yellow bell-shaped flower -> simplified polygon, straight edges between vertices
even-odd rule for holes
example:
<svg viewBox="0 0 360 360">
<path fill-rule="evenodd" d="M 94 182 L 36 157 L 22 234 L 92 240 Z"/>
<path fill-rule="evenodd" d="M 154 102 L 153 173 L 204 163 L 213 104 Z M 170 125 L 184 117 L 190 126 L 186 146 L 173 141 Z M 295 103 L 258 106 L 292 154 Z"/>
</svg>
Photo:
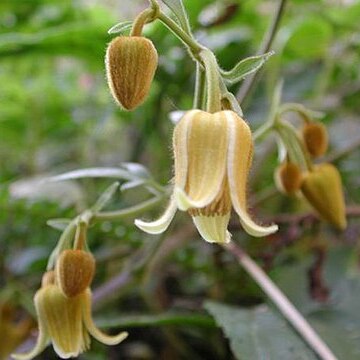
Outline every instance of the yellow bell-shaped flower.
<svg viewBox="0 0 360 360">
<path fill-rule="evenodd" d="M 253 221 L 247 212 L 246 189 L 248 175 L 252 160 L 253 145 L 251 131 L 247 123 L 234 112 L 229 110 L 218 112 L 213 114 L 199 110 L 191 110 L 185 114 L 175 128 L 173 138 L 173 145 L 175 160 L 175 170 L 174 189 L 170 204 L 165 212 L 157 221 L 147 222 L 137 219 L 134 223 L 143 231 L 153 234 L 157 234 L 166 230 L 175 214 L 177 209 L 189 212 L 201 236 L 208 242 L 225 243 L 230 241 L 231 236 L 227 229 L 232 207 L 234 208 L 244 229 L 248 234 L 258 237 L 265 236 L 277 231 L 277 225 L 263 227 Z"/>
<path fill-rule="evenodd" d="M 65 359 L 77 356 L 88 349 L 90 345 L 90 338 L 89 334 L 101 342 L 108 345 L 114 345 L 119 343 L 127 337 L 127 332 L 123 332 L 116 336 L 109 336 L 101 332 L 96 326 L 93 321 L 91 313 L 91 292 L 89 288 L 77 296 L 70 298 L 64 295 L 60 288 L 54 284 L 45 284 L 36 294 L 34 300 L 38 319 L 39 333 L 36 345 L 30 353 L 22 354 L 14 354 L 12 357 L 19 360 L 28 360 L 32 359 L 44 350 L 50 341 L 52 342 L 54 349 L 60 358 Z"/>
</svg>

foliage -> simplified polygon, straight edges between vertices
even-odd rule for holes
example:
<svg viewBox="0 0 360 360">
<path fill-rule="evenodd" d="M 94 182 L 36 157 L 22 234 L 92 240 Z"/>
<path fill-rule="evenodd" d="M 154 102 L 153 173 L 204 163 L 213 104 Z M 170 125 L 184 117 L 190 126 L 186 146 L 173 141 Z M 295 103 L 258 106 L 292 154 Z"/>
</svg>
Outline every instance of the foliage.
<svg viewBox="0 0 360 360">
<path fill-rule="evenodd" d="M 35 0 L 27 2 L 3 0 L 0 5 L 0 209 L 0 299 L 10 292 L 18 295 L 17 304 L 31 314 L 34 310 L 31 299 L 39 285 L 49 256 L 67 222 L 59 219 L 71 219 L 95 203 L 101 193 L 117 180 L 121 187 L 106 205 L 106 210 L 124 209 L 147 201 L 157 194 L 156 185 L 164 189 L 172 175 L 171 134 L 173 127 L 169 113 L 191 109 L 195 67 L 181 43 L 158 22 L 145 26 L 145 35 L 153 40 L 161 59 L 148 100 L 133 113 L 121 111 L 111 98 L 105 81 L 104 58 L 106 45 L 115 35 L 107 32 L 116 23 L 132 20 L 147 3 L 140 1 L 81 1 Z M 275 143 L 272 138 L 257 142 L 254 165 L 249 183 L 250 205 L 266 221 L 278 221 L 280 232 L 266 239 L 250 239 L 234 225 L 233 234 L 262 266 L 326 341 L 340 359 L 356 359 L 359 355 L 360 324 L 357 312 L 359 289 L 358 246 L 360 229 L 358 204 L 360 200 L 358 165 L 360 160 L 359 143 L 359 73 L 360 43 L 357 37 L 360 6 L 358 2 L 310 1 L 298 0 L 287 4 L 278 33 L 270 49 L 275 52 L 259 72 L 258 82 L 241 106 L 252 130 L 259 128 L 267 118 L 278 78 L 284 78 L 282 102 L 297 102 L 325 114 L 323 120 L 330 133 L 330 150 L 324 159 L 334 162 L 341 173 L 350 216 L 347 231 L 340 232 L 308 215 L 311 210 L 302 200 L 287 197 L 275 191 L 273 174 L 278 162 Z M 107 221 L 91 226 L 89 243 L 97 261 L 97 272 L 94 284 L 95 313 L 100 325 L 129 331 L 131 337 L 118 347 L 110 348 L 94 343 L 86 359 L 146 358 L 229 359 L 233 357 L 254 360 L 254 353 L 277 359 L 290 359 L 288 343 L 307 359 L 313 359 L 312 353 L 276 310 L 271 307 L 263 293 L 223 249 L 201 242 L 188 218 L 179 214 L 171 232 L 155 238 L 142 233 L 133 226 L 134 215 L 130 215 L 117 222 Z M 252 65 L 260 68 L 264 61 L 257 52 L 275 12 L 275 2 L 266 0 L 238 1 L 184 0 L 192 31 L 204 45 L 214 50 L 222 69 L 235 69 L 227 73 L 231 89 L 236 94 L 241 84 L 232 84 L 254 69 L 238 59 L 258 55 Z M 175 0 L 166 0 L 165 4 L 177 13 L 186 28 L 187 18 Z M 43 182 L 52 177 L 79 169 L 93 169 L 90 177 L 84 173 Z M 285 117 L 294 124 L 300 123 L 298 117 L 290 112 Z M 224 331 L 230 342 L 224 340 L 209 314 Z M 38 358 L 51 359 L 55 356 L 50 349 Z M 146 214 L 150 219 L 161 211 L 160 206 Z M 157 203 L 166 206 L 162 197 Z M 252 325 L 259 329 L 251 334 Z M 46 225 L 51 218 L 53 228 Z M 119 29 L 126 33 L 129 27 Z"/>
</svg>

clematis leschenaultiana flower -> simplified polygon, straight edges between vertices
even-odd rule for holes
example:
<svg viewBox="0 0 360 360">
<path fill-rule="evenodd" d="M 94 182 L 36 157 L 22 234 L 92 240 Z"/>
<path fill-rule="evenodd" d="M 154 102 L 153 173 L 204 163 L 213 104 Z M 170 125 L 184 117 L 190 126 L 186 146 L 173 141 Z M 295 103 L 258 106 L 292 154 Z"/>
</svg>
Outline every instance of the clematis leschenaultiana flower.
<svg viewBox="0 0 360 360">
<path fill-rule="evenodd" d="M 38 319 L 39 333 L 36 345 L 29 353 L 21 354 L 13 354 L 12 357 L 18 360 L 28 360 L 32 359 L 43 351 L 51 340 L 55 351 L 61 359 L 65 359 L 77 356 L 88 349 L 90 345 L 90 334 L 99 341 L 107 345 L 116 345 L 125 339 L 129 333 L 123 332 L 115 336 L 109 336 L 101 332 L 96 326 L 93 321 L 91 313 L 91 292 L 89 288 L 78 295 L 73 297 L 69 297 L 65 296 L 59 286 L 54 283 L 45 283 L 37 292 L 35 296 L 34 301 Z"/>
<path fill-rule="evenodd" d="M 276 224 L 265 227 L 254 222 L 248 213 L 247 208 L 246 193 L 247 179 L 252 160 L 253 145 L 251 131 L 246 122 L 233 111 L 221 111 L 213 114 L 199 110 L 191 110 L 185 114 L 175 128 L 173 136 L 173 147 L 175 159 L 175 170 L 174 189 L 169 206 L 164 213 L 157 221 L 147 222 L 137 219 L 134 223 L 143 231 L 153 234 L 161 233 L 166 230 L 175 214 L 177 209 L 189 212 L 201 236 L 208 242 L 225 243 L 230 241 L 231 235 L 227 230 L 232 206 L 236 212 L 245 231 L 252 236 L 260 237 L 276 232 L 278 228 Z"/>
</svg>

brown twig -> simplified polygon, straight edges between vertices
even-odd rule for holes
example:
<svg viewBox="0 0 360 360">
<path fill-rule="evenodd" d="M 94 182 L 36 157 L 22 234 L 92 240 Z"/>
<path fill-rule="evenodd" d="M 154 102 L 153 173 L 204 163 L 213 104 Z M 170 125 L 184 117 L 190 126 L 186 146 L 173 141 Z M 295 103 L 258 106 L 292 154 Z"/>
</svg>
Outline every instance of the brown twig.
<svg viewBox="0 0 360 360">
<path fill-rule="evenodd" d="M 280 24 L 282 16 L 284 13 L 286 2 L 288 0 L 280 0 L 273 19 L 271 23 L 269 28 L 265 34 L 264 38 L 260 47 L 257 54 L 260 55 L 265 53 L 269 51 L 271 47 Z M 248 76 L 243 83 L 239 90 L 237 94 L 237 98 L 240 103 L 242 103 L 250 93 L 260 72 L 258 71 Z"/>
<path fill-rule="evenodd" d="M 224 244 L 224 248 L 235 256 L 238 262 L 251 277 L 261 288 L 286 319 L 294 328 L 315 353 L 323 360 L 335 360 L 337 359 L 330 349 L 301 314 L 268 276 L 246 253 L 242 248 L 233 241 L 228 244 Z"/>
</svg>

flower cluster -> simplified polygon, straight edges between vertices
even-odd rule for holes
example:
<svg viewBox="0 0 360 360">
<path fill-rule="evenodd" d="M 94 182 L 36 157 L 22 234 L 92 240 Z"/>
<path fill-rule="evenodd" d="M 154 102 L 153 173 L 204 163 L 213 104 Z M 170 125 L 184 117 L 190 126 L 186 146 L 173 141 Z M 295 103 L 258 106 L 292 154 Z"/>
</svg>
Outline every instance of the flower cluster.
<svg viewBox="0 0 360 360">
<path fill-rule="evenodd" d="M 311 159 L 321 157 L 326 153 L 328 146 L 328 137 L 326 129 L 324 125 L 306 118 L 305 123 L 301 129 L 301 135 L 298 139 L 301 141 L 304 154 L 308 159 L 308 167 L 303 171 L 300 165 L 292 161 L 288 155 L 286 161 L 279 166 L 275 173 L 275 182 L 279 190 L 288 195 L 301 194 L 315 210 L 321 218 L 338 228 L 342 230 L 346 228 L 345 205 L 341 177 L 336 167 L 329 163 L 313 164 Z"/>
<path fill-rule="evenodd" d="M 95 261 L 91 254 L 82 250 L 75 249 L 62 251 L 56 263 L 56 270 L 49 271 L 44 274 L 41 287 L 36 293 L 34 299 L 35 307 L 38 320 L 39 333 L 36 345 L 28 354 L 12 354 L 13 358 L 20 360 L 30 360 L 40 354 L 51 341 L 58 356 L 64 359 L 72 357 L 76 357 L 90 347 L 90 335 L 102 343 L 109 345 L 119 344 L 128 336 L 127 332 L 122 332 L 115 336 L 109 336 L 101 332 L 93 322 L 91 311 L 91 293 L 90 286 L 95 268 Z"/>
</svg>

